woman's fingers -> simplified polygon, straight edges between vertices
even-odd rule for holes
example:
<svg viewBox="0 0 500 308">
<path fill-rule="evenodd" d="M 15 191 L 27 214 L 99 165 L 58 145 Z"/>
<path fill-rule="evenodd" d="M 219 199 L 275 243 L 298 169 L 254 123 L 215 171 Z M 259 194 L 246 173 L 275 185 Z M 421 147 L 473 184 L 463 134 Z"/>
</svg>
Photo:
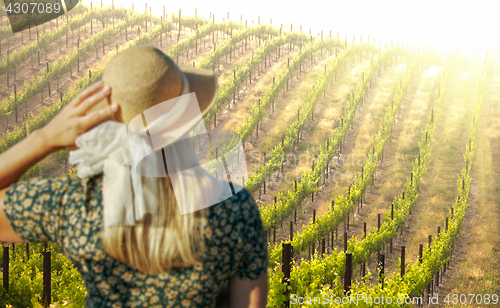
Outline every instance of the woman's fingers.
<svg viewBox="0 0 500 308">
<path fill-rule="evenodd" d="M 104 99 L 104 98 L 110 94 L 111 90 L 109 87 L 104 87 L 89 97 L 87 98 L 75 108 L 75 111 L 77 115 L 83 115 Z"/>
<path fill-rule="evenodd" d="M 99 124 L 105 121 L 111 117 L 118 109 L 118 105 L 116 104 L 112 104 L 112 105 L 103 109 L 86 115 L 79 118 L 78 120 L 80 125 L 79 126 L 82 131 L 86 131 L 91 127 L 95 125 Z"/>
<path fill-rule="evenodd" d="M 103 86 L 103 82 L 102 80 L 93 84 L 75 96 L 75 97 L 68 105 L 76 106 L 80 105 L 80 103 L 93 94 L 99 90 Z"/>
</svg>

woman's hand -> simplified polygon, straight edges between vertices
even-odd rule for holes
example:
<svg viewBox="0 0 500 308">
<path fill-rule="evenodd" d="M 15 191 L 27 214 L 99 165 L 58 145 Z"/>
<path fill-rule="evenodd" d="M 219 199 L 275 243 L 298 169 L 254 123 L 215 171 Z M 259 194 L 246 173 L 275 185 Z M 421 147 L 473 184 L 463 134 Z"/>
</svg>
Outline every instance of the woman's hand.
<svg viewBox="0 0 500 308">
<path fill-rule="evenodd" d="M 103 81 L 98 81 L 80 93 L 66 106 L 62 109 L 56 117 L 40 130 L 43 134 L 44 138 L 48 145 L 53 150 L 66 149 L 70 150 L 77 149 L 75 142 L 76 138 L 85 132 L 90 128 L 107 120 L 118 110 L 118 104 L 113 104 L 104 109 L 90 113 L 86 113 L 104 99 L 108 97 L 112 90 L 108 87 L 103 88 Z"/>
</svg>

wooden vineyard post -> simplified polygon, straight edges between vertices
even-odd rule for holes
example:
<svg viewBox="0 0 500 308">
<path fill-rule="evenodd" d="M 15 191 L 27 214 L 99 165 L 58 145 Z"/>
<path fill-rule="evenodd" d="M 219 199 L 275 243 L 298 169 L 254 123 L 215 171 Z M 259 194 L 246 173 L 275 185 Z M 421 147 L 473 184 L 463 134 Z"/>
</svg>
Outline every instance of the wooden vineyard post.
<svg viewBox="0 0 500 308">
<path fill-rule="evenodd" d="M 179 30 L 177 38 L 177 42 L 179 42 L 180 38 L 181 30 L 181 9 L 179 9 L 179 17 L 178 21 L 180 22 L 178 22 L 179 26 Z"/>
<path fill-rule="evenodd" d="M 51 96 L 50 83 L 50 79 L 48 79 L 48 93 L 50 99 Z M 47 60 L 46 64 L 47 62 L 47 76 L 49 73 L 49 64 Z"/>
<path fill-rule="evenodd" d="M 291 259 L 291 254 L 292 248 L 291 244 L 289 244 L 283 243 L 282 250 L 283 251 L 282 256 L 282 271 L 284 275 L 282 282 L 284 284 L 290 285 Z M 288 288 L 286 289 L 285 290 L 285 294 L 284 294 L 286 298 L 289 298 L 288 292 Z M 289 307 L 289 301 L 285 301 L 284 303 L 285 307 Z"/>
<path fill-rule="evenodd" d="M 77 60 L 77 72 L 79 72 L 79 42 L 80 38 L 78 38 L 77 45 L 78 54 L 76 55 L 78 55 Z"/>
<path fill-rule="evenodd" d="M 379 273 L 379 277 L 382 278 L 383 278 L 384 272 L 385 262 L 385 255 L 383 254 L 380 255 L 379 264 L 380 271 Z M 383 290 L 384 281 L 383 279 L 381 281 L 382 288 Z"/>
<path fill-rule="evenodd" d="M 347 241 L 348 243 L 347 238 L 347 232 L 344 232 L 344 252 L 348 251 L 347 250 Z"/>
<path fill-rule="evenodd" d="M 352 253 L 347 253 L 346 256 L 346 267 L 344 279 L 344 294 L 346 294 L 351 290 L 352 270 Z"/>
<path fill-rule="evenodd" d="M 349 220 L 350 216 L 348 215 L 347 214 L 346 221 L 346 230 L 349 230 Z M 349 194 L 350 192 L 350 187 L 349 189 Z"/>
<path fill-rule="evenodd" d="M 9 247 L 10 246 L 7 245 L 3 246 L 3 288 L 7 291 L 5 292 L 9 292 Z"/>
<path fill-rule="evenodd" d="M 403 278 L 405 274 L 405 246 L 402 246 L 401 249 L 401 277 Z"/>
<path fill-rule="evenodd" d="M 379 214 L 377 215 L 378 219 L 378 230 L 380 230 L 381 222 L 381 214 Z M 378 250 L 377 253 L 377 260 L 381 259 L 380 258 L 380 250 Z"/>
<path fill-rule="evenodd" d="M 294 222 L 290 221 L 290 237 L 289 235 L 290 241 L 293 241 L 293 223 Z"/>
<path fill-rule="evenodd" d="M 419 263 L 422 263 L 423 259 L 423 244 L 420 244 L 419 247 Z"/>
<path fill-rule="evenodd" d="M 7 69 L 8 67 L 7 72 L 7 87 L 11 86 L 9 84 L 9 69 L 10 71 L 9 66 L 9 52 L 7 49 Z"/>
<path fill-rule="evenodd" d="M 45 243 L 45 245 L 43 253 L 43 296 L 44 306 L 46 307 L 50 306 L 51 302 L 51 253 L 47 248 L 47 243 Z"/>
</svg>

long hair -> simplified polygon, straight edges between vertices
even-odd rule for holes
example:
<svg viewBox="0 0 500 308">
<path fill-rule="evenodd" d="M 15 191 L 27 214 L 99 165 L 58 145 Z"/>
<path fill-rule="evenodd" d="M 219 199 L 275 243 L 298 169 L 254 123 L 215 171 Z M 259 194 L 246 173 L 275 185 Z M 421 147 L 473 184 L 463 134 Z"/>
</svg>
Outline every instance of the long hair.
<svg viewBox="0 0 500 308">
<path fill-rule="evenodd" d="M 147 214 L 143 220 L 135 222 L 135 226 L 126 226 L 122 224 L 114 226 L 104 227 L 102 235 L 103 248 L 108 255 L 130 266 L 134 269 L 146 274 L 155 274 L 168 273 L 173 267 L 186 267 L 201 265 L 201 260 L 206 249 L 204 243 L 203 231 L 207 223 L 207 214 L 208 208 L 190 211 L 186 214 L 181 214 L 170 177 L 158 179 L 159 203 L 157 213 Z M 186 170 L 180 174 L 180 182 L 184 183 L 182 193 L 178 194 L 179 202 L 184 199 L 195 208 L 199 199 L 204 198 L 210 186 L 211 180 L 207 173 L 202 173 L 198 170 Z M 176 155 L 186 160 L 197 159 L 193 156 L 180 155 L 186 153 L 193 153 L 191 142 L 185 142 L 173 150 L 169 151 L 168 155 Z"/>
</svg>

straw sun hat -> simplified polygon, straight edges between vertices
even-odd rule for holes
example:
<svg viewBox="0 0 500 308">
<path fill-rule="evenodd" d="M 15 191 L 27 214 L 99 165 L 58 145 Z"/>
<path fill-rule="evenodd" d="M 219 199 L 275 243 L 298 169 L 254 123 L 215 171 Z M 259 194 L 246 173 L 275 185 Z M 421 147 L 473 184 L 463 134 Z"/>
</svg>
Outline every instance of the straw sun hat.
<svg viewBox="0 0 500 308">
<path fill-rule="evenodd" d="M 134 46 L 123 51 L 110 60 L 104 71 L 102 79 L 105 86 L 111 86 L 110 102 L 120 105 L 120 109 L 115 116 L 119 121 L 128 125 L 132 119 L 147 109 L 155 105 L 180 96 L 183 90 L 183 77 L 187 79 L 189 86 L 189 93 L 195 93 L 202 116 L 208 112 L 215 101 L 217 89 L 217 79 L 211 70 L 196 68 L 180 68 L 164 53 L 159 49 L 149 46 Z M 92 110 L 97 110 L 105 107 L 109 104 L 104 100 Z M 193 127 L 185 127 L 186 132 Z"/>
<path fill-rule="evenodd" d="M 195 168 L 199 163 L 192 147 L 191 139 L 184 138 L 198 122 L 203 124 L 200 117 L 208 113 L 215 101 L 217 89 L 217 79 L 212 71 L 204 69 L 180 68 L 162 51 L 150 46 L 136 46 L 124 50 L 109 61 L 102 75 L 103 85 L 111 87 L 110 102 L 102 101 L 92 110 L 105 108 L 110 103 L 118 104 L 120 108 L 115 117 L 120 123 L 113 121 L 107 121 L 82 135 L 76 140 L 79 150 L 70 152 L 70 162 L 79 164 L 79 177 L 103 173 L 104 224 L 110 226 L 123 222 L 125 216 L 127 225 L 132 225 L 146 213 L 156 213 L 157 199 L 157 178 L 169 176 L 181 213 L 189 213 L 216 203 L 206 203 L 220 196 L 224 191 L 222 185 L 201 168 Z M 189 190 L 197 186 L 194 193 Z M 206 197 L 210 193 L 211 199 Z"/>
</svg>

